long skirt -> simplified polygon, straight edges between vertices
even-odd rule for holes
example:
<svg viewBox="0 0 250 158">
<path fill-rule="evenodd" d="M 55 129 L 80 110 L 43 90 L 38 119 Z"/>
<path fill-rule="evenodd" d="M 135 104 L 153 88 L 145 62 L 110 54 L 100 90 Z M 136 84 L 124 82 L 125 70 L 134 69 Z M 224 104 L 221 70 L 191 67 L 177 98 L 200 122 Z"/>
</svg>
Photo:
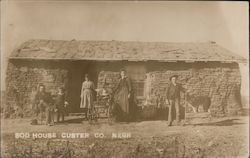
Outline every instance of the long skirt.
<svg viewBox="0 0 250 158">
<path fill-rule="evenodd" d="M 127 114 L 129 114 L 129 100 L 128 95 L 129 93 L 127 89 L 123 88 L 115 95 L 115 101 L 119 106 L 122 111 L 123 112 Z"/>
<path fill-rule="evenodd" d="M 93 105 L 94 98 L 93 93 L 91 89 L 85 89 L 83 92 L 83 96 L 81 98 L 80 108 L 91 108 Z"/>
</svg>

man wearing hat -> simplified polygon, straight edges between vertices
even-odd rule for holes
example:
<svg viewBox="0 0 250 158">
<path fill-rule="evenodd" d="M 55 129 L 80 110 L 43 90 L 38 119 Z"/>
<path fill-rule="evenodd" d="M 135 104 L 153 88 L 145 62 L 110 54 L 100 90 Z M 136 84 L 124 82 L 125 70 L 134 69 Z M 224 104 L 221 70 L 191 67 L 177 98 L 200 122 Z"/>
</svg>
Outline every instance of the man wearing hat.
<svg viewBox="0 0 250 158">
<path fill-rule="evenodd" d="M 178 77 L 177 75 L 174 75 L 170 77 L 170 81 L 169 88 L 168 86 L 166 97 L 167 95 L 167 100 L 169 105 L 169 109 L 168 122 L 168 126 L 171 126 L 172 124 L 172 111 L 173 107 L 175 107 L 176 115 L 176 120 L 178 124 L 180 121 L 180 110 L 179 112 L 180 106 L 180 91 L 185 92 L 184 88 L 178 83 L 176 82 Z"/>
</svg>

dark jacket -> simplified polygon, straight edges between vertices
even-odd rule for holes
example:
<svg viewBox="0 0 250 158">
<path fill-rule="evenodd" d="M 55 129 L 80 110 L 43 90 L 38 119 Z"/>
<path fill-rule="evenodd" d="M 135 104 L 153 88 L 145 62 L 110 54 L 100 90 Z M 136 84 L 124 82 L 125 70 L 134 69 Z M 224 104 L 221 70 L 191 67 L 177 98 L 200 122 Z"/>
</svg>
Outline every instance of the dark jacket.
<svg viewBox="0 0 250 158">
<path fill-rule="evenodd" d="M 42 101 L 45 103 L 50 104 L 52 103 L 52 98 L 50 94 L 46 92 L 37 92 L 35 96 L 35 104 L 39 104 L 41 100 Z"/>
<path fill-rule="evenodd" d="M 60 109 L 64 109 L 64 106 L 66 99 L 65 93 L 61 94 L 57 94 L 55 98 L 55 102 L 56 108 Z"/>
<path fill-rule="evenodd" d="M 37 92 L 35 96 L 35 102 L 34 100 L 35 106 L 36 113 L 37 112 L 45 111 L 45 109 L 50 108 L 52 108 L 53 104 L 53 101 L 51 96 L 50 93 L 44 92 Z"/>
<path fill-rule="evenodd" d="M 185 90 L 181 85 L 177 83 L 175 87 L 175 85 L 172 84 L 174 83 L 170 83 L 170 84 L 167 90 L 167 94 L 166 95 L 168 100 L 171 100 L 180 99 L 180 94 L 181 90 L 183 92 L 185 92 Z"/>
<path fill-rule="evenodd" d="M 120 78 L 117 86 L 115 87 L 114 92 L 115 93 L 120 90 L 123 85 L 126 85 L 126 87 L 128 91 L 128 93 L 131 93 L 132 89 L 131 82 L 129 78 L 127 77 L 123 78 L 124 79 Z"/>
</svg>

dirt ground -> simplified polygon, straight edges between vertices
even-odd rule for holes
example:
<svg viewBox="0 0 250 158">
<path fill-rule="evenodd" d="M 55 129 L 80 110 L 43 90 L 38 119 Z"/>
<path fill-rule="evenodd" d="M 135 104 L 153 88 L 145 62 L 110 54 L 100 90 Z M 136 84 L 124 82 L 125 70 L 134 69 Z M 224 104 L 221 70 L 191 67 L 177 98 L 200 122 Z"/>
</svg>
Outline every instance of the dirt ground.
<svg viewBox="0 0 250 158">
<path fill-rule="evenodd" d="M 147 121 L 124 123 L 116 123 L 110 124 L 104 119 L 98 120 L 98 122 L 91 125 L 85 120 L 82 124 L 82 120 L 78 118 L 67 117 L 67 122 L 53 126 L 39 125 L 30 125 L 30 119 L 6 119 L 1 121 L 3 135 L 2 154 L 3 157 L 78 157 L 84 158 L 85 157 L 121 158 L 146 157 L 150 158 L 157 157 L 167 157 L 171 158 L 178 157 L 235 157 L 240 157 L 244 158 L 249 156 L 249 138 L 248 134 L 249 124 L 249 116 L 237 117 L 229 117 L 206 119 L 194 119 L 182 126 L 167 126 L 167 121 Z M 74 139 L 64 138 L 44 139 L 40 138 L 36 139 L 16 139 L 14 135 L 19 132 L 24 133 L 26 132 L 31 133 L 56 133 L 58 137 L 63 133 L 88 133 L 90 138 L 80 138 Z M 126 133 L 132 137 L 126 138 L 112 138 L 112 134 Z M 99 136 L 95 137 L 95 133 L 103 133 L 104 139 Z"/>
</svg>

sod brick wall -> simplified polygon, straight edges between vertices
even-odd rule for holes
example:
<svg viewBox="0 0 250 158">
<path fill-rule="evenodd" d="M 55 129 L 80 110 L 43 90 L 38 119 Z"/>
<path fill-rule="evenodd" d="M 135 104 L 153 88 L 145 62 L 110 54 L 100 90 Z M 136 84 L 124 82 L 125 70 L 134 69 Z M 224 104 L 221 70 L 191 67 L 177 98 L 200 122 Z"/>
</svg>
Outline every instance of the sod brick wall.
<svg viewBox="0 0 250 158">
<path fill-rule="evenodd" d="M 210 98 L 211 102 L 210 110 L 212 115 L 215 116 L 233 115 L 237 113 L 241 108 L 240 91 L 241 80 L 240 71 L 237 65 L 231 64 L 221 64 L 210 66 L 195 67 L 190 64 L 184 65 L 183 69 L 173 70 L 173 63 L 172 66 L 159 64 L 159 65 L 150 66 L 146 64 L 147 72 L 145 77 L 144 98 L 138 99 L 138 106 L 142 106 L 153 105 L 158 106 L 159 102 L 164 106 L 166 97 L 166 92 L 167 88 L 170 83 L 169 78 L 173 75 L 179 75 L 178 79 L 179 81 L 189 94 L 190 96 L 195 97 L 206 96 Z M 102 88 L 104 87 L 110 91 L 115 87 L 118 82 L 119 78 L 119 72 L 113 71 L 100 71 L 98 78 L 98 88 Z M 181 95 L 182 99 L 182 104 L 184 104 L 184 93 Z"/>
<path fill-rule="evenodd" d="M 165 106 L 166 92 L 168 86 L 170 82 L 169 77 L 173 75 L 179 75 L 179 81 L 192 97 L 207 96 L 211 99 L 211 103 L 210 110 L 213 116 L 235 115 L 241 108 L 240 92 L 241 82 L 241 78 L 238 64 L 234 63 L 229 64 L 215 63 L 185 63 L 183 62 L 177 63 L 143 62 L 133 62 L 135 63 L 146 68 L 144 87 L 144 96 L 137 99 L 137 106 L 143 106 L 152 105 L 157 107 L 158 105 Z M 9 61 L 7 70 L 6 87 L 6 108 L 9 116 L 16 112 L 15 108 L 21 109 L 21 113 L 24 115 L 30 115 L 32 102 L 38 83 L 42 83 L 46 85 L 46 90 L 54 95 L 58 87 L 63 86 L 67 88 L 74 83 L 74 76 L 72 72 L 80 66 L 74 67 L 70 66 L 70 62 L 66 63 L 52 62 L 49 65 L 48 62 L 33 62 Z M 131 62 L 115 63 L 104 63 L 95 63 L 95 67 L 90 67 L 89 72 L 95 73 L 97 88 L 101 88 L 105 87 L 110 93 L 117 84 L 120 76 L 119 73 L 120 68 L 131 65 Z M 183 105 L 184 98 L 184 94 L 181 94 Z M 70 93 L 77 90 L 71 89 Z M 86 67 L 82 66 L 82 70 Z"/>
<path fill-rule="evenodd" d="M 9 62 L 7 70 L 6 85 L 6 108 L 5 108 L 7 115 L 12 115 L 14 118 L 16 114 L 17 115 L 27 116 L 31 115 L 32 100 L 33 100 L 39 83 L 43 83 L 46 87 L 46 91 L 52 94 L 55 94 L 58 88 L 66 85 L 68 81 L 67 77 L 68 71 L 64 69 L 45 67 L 41 66 L 37 67 L 35 66 L 31 67 L 28 65 L 21 63 L 17 63 Z"/>
</svg>

